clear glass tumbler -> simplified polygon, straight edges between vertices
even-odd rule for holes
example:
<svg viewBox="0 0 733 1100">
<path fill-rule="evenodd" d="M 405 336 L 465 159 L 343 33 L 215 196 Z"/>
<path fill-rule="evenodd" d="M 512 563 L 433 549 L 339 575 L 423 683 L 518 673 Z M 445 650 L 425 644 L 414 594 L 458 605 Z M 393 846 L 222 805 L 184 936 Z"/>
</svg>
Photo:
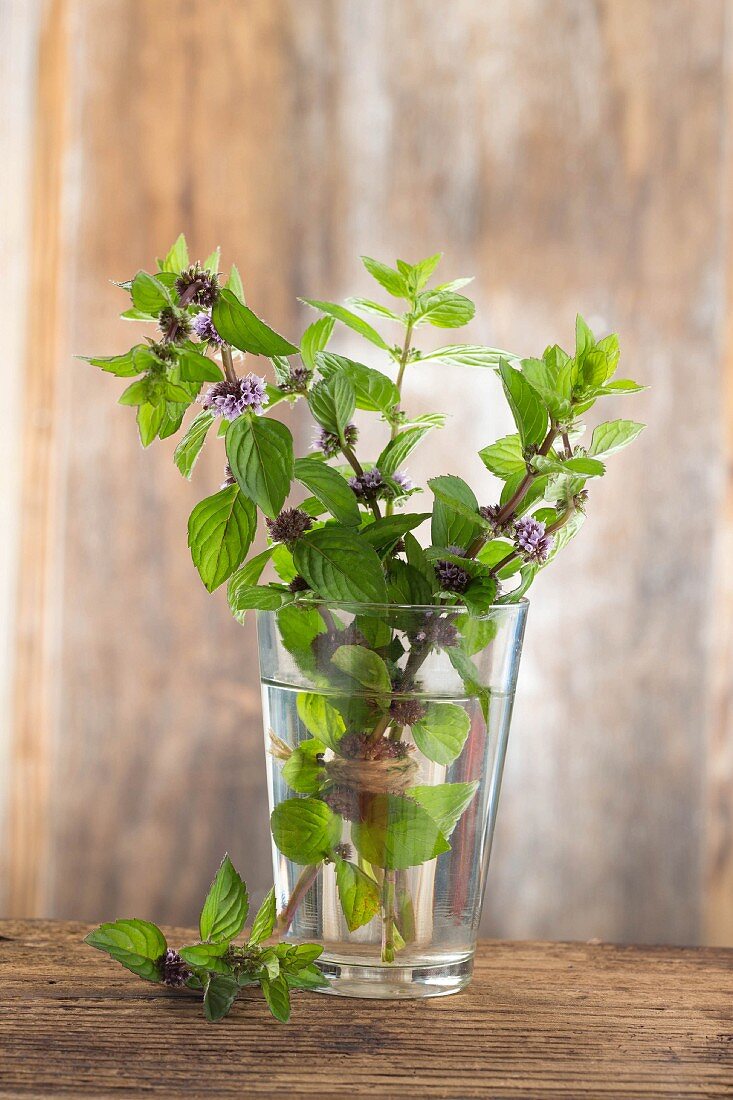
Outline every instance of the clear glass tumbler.
<svg viewBox="0 0 733 1100">
<path fill-rule="evenodd" d="M 316 941 L 325 947 L 318 964 L 331 983 L 324 992 L 370 998 L 428 997 L 455 993 L 470 981 L 528 604 L 526 600 L 471 617 L 461 607 L 352 605 L 316 602 L 257 613 L 275 880 L 281 937 L 292 942 Z"/>
</svg>

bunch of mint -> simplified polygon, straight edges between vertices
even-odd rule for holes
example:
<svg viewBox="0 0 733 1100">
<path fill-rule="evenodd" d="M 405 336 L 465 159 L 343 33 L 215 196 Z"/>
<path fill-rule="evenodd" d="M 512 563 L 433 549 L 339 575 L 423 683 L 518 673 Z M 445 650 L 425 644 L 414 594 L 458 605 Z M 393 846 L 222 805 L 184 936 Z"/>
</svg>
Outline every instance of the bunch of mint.
<svg viewBox="0 0 733 1100">
<path fill-rule="evenodd" d="M 173 988 L 182 988 L 203 992 L 204 1017 L 213 1023 L 227 1015 L 241 989 L 259 985 L 273 1017 L 285 1023 L 290 1017 L 290 990 L 295 989 L 316 989 L 329 984 L 314 963 L 324 948 L 314 944 L 269 943 L 275 927 L 276 913 L 274 888 L 267 894 L 253 922 L 249 938 L 239 945 L 234 942 L 243 930 L 249 909 L 246 885 L 235 869 L 229 857 L 225 856 L 213 881 L 201 911 L 199 924 L 200 942 L 175 950 L 170 948 L 161 930 L 153 923 L 135 919 L 124 919 L 100 925 L 85 938 L 86 943 L 106 953 L 143 979 Z"/>
</svg>

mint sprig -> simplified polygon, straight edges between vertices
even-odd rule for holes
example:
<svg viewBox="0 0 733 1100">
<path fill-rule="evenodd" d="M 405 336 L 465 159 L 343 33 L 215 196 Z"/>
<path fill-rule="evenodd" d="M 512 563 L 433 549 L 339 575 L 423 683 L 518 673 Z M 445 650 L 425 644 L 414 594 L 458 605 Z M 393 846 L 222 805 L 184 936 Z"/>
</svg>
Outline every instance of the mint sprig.
<svg viewBox="0 0 733 1100">
<path fill-rule="evenodd" d="M 324 948 L 315 944 L 267 943 L 273 938 L 276 922 L 276 905 L 274 888 L 269 891 L 255 917 L 249 939 L 239 945 L 234 942 L 241 933 L 248 915 L 248 898 L 246 885 L 227 855 L 223 859 L 204 902 L 199 921 L 200 942 L 172 950 L 162 932 L 154 923 L 135 919 L 125 919 L 103 924 L 85 936 L 85 942 L 108 955 L 145 980 L 175 988 L 202 992 L 205 1018 L 211 1022 L 219 1021 L 229 1012 L 240 990 L 249 986 L 260 986 L 265 1002 L 276 1019 L 286 1023 L 290 1014 L 290 990 L 295 989 L 318 989 L 328 984 L 315 963 Z"/>
</svg>

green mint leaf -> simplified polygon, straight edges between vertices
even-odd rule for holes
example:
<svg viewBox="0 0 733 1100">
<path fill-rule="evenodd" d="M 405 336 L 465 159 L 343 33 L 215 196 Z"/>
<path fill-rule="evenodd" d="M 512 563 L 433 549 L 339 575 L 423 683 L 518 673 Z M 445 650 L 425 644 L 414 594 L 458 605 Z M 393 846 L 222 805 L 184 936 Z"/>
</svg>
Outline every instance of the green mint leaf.
<svg viewBox="0 0 733 1100">
<path fill-rule="evenodd" d="M 454 475 L 444 475 L 429 479 L 428 484 L 437 500 L 448 506 L 451 510 L 463 516 L 476 526 L 487 526 L 487 522 L 478 514 L 478 502 L 471 488 L 460 478 Z"/>
<path fill-rule="evenodd" d="M 323 316 L 308 326 L 302 336 L 300 345 L 301 357 L 304 365 L 311 371 L 315 370 L 317 353 L 322 352 L 328 344 L 335 324 L 334 318 L 329 316 Z"/>
<path fill-rule="evenodd" d="M 212 311 L 212 319 L 215 327 L 224 340 L 240 350 L 263 356 L 291 355 L 298 353 L 298 348 L 273 330 L 262 321 L 246 306 L 239 299 L 232 290 L 222 289 Z"/>
<path fill-rule="evenodd" d="M 488 470 L 500 479 L 505 480 L 518 473 L 523 476 L 526 471 L 526 466 L 519 434 L 513 434 L 504 437 L 479 451 L 479 456 Z"/>
<path fill-rule="evenodd" d="M 438 265 L 443 255 L 441 251 L 420 261 L 412 266 L 410 277 L 410 285 L 414 292 L 421 291 L 427 283 Z M 472 281 L 469 279 L 463 281 L 463 283 Z M 444 287 L 434 289 L 446 289 Z"/>
<path fill-rule="evenodd" d="M 230 1010 L 236 998 L 239 987 L 235 978 L 218 974 L 211 974 L 206 977 L 204 988 L 204 1015 L 208 1022 L 217 1022 L 226 1016 Z"/>
<path fill-rule="evenodd" d="M 242 304 L 245 304 L 245 296 L 241 277 L 238 269 L 236 265 L 232 264 L 229 277 L 225 284 L 226 289 L 230 291 Z"/>
<path fill-rule="evenodd" d="M 580 314 L 576 315 L 576 360 L 581 361 L 587 353 L 591 351 L 595 345 L 595 340 L 591 330 Z"/>
<path fill-rule="evenodd" d="M 119 404 L 130 406 L 139 406 L 145 404 L 160 404 L 163 400 L 162 379 L 146 376 L 134 382 L 125 389 L 118 400 Z"/>
<path fill-rule="evenodd" d="M 145 350 L 146 345 L 137 345 L 127 352 L 119 355 L 104 357 L 94 357 L 80 356 L 76 357 L 118 377 L 132 377 L 141 373 L 146 368 L 135 360 L 135 352 Z"/>
<path fill-rule="evenodd" d="M 329 856 L 331 851 L 341 838 L 341 821 L 322 800 L 307 797 L 288 799 L 278 804 L 271 814 L 271 830 L 276 846 L 285 857 L 301 865 L 316 864 Z"/>
<path fill-rule="evenodd" d="M 376 346 L 386 351 L 391 351 L 390 347 L 376 330 L 360 317 L 342 306 L 324 301 L 307 299 L 299 299 L 306 304 L 338 320 L 367 339 Z"/>
<path fill-rule="evenodd" d="M 275 890 L 274 885 L 267 894 L 260 907 L 253 923 L 249 939 L 249 944 L 259 944 L 272 936 L 276 920 L 276 907 Z"/>
<path fill-rule="evenodd" d="M 380 793 L 369 800 L 366 820 L 352 824 L 352 840 L 357 850 L 364 859 L 373 865 L 392 870 L 403 869 L 423 863 L 450 849 L 450 845 L 428 812 L 416 802 L 402 796 Z"/>
<path fill-rule="evenodd" d="M 604 464 L 597 459 L 583 456 L 577 456 L 570 459 L 560 459 L 552 455 L 547 456 L 535 455 L 532 459 L 532 465 L 537 472 L 550 474 L 561 473 L 570 473 L 585 477 L 603 476 L 605 469 Z"/>
<path fill-rule="evenodd" d="M 458 546 L 466 549 L 475 537 L 483 531 L 483 525 L 477 513 L 475 520 L 469 519 L 465 513 L 457 511 L 436 497 L 433 513 L 431 527 L 431 543 L 436 546 Z"/>
<path fill-rule="evenodd" d="M 281 509 L 290 490 L 294 464 L 292 435 L 285 425 L 273 419 L 245 414 L 230 423 L 226 436 L 227 457 L 233 474 L 242 490 L 268 517 L 275 518 Z"/>
<path fill-rule="evenodd" d="M 135 919 L 123 919 L 101 925 L 85 937 L 85 942 L 95 948 L 105 952 L 128 969 L 148 981 L 157 982 L 161 979 L 158 961 L 167 949 L 167 942 L 161 931 L 155 924 Z"/>
<path fill-rule="evenodd" d="M 328 986 L 329 982 L 316 966 L 309 966 L 295 973 L 286 973 L 285 978 L 289 987 L 294 989 L 313 990 Z"/>
<path fill-rule="evenodd" d="M 357 645 L 343 645 L 336 650 L 331 659 L 337 668 L 372 692 L 388 695 L 392 689 L 390 677 L 385 662 L 375 653 L 363 646 Z"/>
<path fill-rule="evenodd" d="M 356 407 L 365 411 L 379 412 L 387 417 L 400 402 L 400 394 L 394 382 L 381 372 L 345 357 L 330 353 L 319 353 L 316 357 L 318 367 L 324 377 L 328 379 L 338 372 L 342 372 L 350 381 L 354 389 Z"/>
<path fill-rule="evenodd" d="M 381 262 L 366 256 L 361 256 L 360 258 L 364 266 L 369 273 L 388 293 L 397 298 L 404 299 L 409 298 L 409 290 L 404 276 L 396 270 Z"/>
<path fill-rule="evenodd" d="M 228 599 L 231 610 L 236 614 L 242 614 L 248 610 L 272 611 L 280 609 L 284 603 L 292 600 L 292 595 L 285 589 L 267 585 L 249 585 L 239 582 L 228 591 Z"/>
<path fill-rule="evenodd" d="M 273 548 L 272 561 L 279 578 L 286 584 L 289 584 L 297 574 L 294 565 L 291 551 L 283 544 L 278 544 Z"/>
<path fill-rule="evenodd" d="M 459 290 L 468 285 L 474 281 L 474 277 L 461 277 L 435 286 L 433 289 L 436 291 L 450 290 L 455 291 Z"/>
<path fill-rule="evenodd" d="M 194 563 L 204 584 L 209 592 L 213 591 L 233 574 L 244 558 L 254 538 L 257 519 L 256 510 L 250 500 L 241 493 L 238 486 L 234 485 L 223 489 L 199 502 L 191 514 L 188 525 L 188 542 Z"/>
<path fill-rule="evenodd" d="M 542 475 L 534 480 L 516 510 L 518 515 L 524 514 L 538 500 L 542 499 L 547 489 L 548 481 L 548 475 Z M 521 471 L 507 479 L 500 495 L 500 502 L 502 506 L 513 496 L 524 476 Z"/>
<path fill-rule="evenodd" d="M 325 751 L 326 745 L 315 738 L 299 743 L 281 769 L 283 778 L 296 793 L 303 794 L 316 794 L 322 786 L 326 774 L 322 763 L 316 758 Z"/>
<path fill-rule="evenodd" d="M 165 285 L 157 278 L 143 271 L 139 271 L 133 278 L 131 286 L 131 294 L 134 307 L 142 313 L 150 315 L 158 314 L 164 308 L 172 303 L 171 294 Z"/>
<path fill-rule="evenodd" d="M 175 434 L 180 428 L 185 414 L 188 408 L 188 404 L 179 404 L 166 402 L 164 414 L 158 432 L 158 437 L 162 440 Z"/>
<path fill-rule="evenodd" d="M 203 265 L 206 270 L 214 274 L 218 274 L 220 269 L 221 255 L 221 250 L 218 245 L 207 257 Z"/>
<path fill-rule="evenodd" d="M 271 558 L 275 548 L 271 546 L 264 551 L 249 560 L 231 577 L 228 586 L 228 598 L 231 600 L 239 586 L 246 587 L 257 584 L 267 564 Z"/>
<path fill-rule="evenodd" d="M 606 456 L 620 450 L 632 442 L 644 429 L 645 425 L 627 420 L 617 420 L 600 424 L 594 429 L 589 450 L 589 456 Z"/>
<path fill-rule="evenodd" d="M 218 364 L 207 356 L 193 349 L 184 348 L 179 355 L 180 378 L 184 381 L 193 382 L 217 382 L 222 380 L 222 371 Z"/>
<path fill-rule="evenodd" d="M 620 355 L 619 339 L 617 334 L 611 334 L 598 341 L 596 346 L 606 356 L 607 362 L 607 366 L 606 379 L 610 379 L 615 372 L 618 366 Z"/>
<path fill-rule="evenodd" d="M 486 725 L 489 725 L 489 713 L 491 697 L 489 689 L 483 686 L 479 681 L 478 671 L 468 655 L 457 647 L 450 647 L 446 652 L 451 663 L 462 679 L 468 695 L 478 698 Z"/>
<path fill-rule="evenodd" d="M 310 969 L 312 963 L 322 955 L 324 950 L 323 946 L 319 944 L 307 943 L 306 944 L 288 945 L 287 958 L 287 967 L 296 971 Z"/>
<path fill-rule="evenodd" d="M 183 233 L 181 233 L 169 250 L 165 258 L 162 262 L 159 261 L 160 268 L 164 272 L 179 274 L 183 269 L 188 267 L 190 263 L 186 239 Z"/>
<path fill-rule="evenodd" d="M 303 458 L 295 460 L 294 469 L 295 478 L 320 500 L 333 517 L 344 526 L 360 526 L 361 514 L 354 494 L 343 477 L 337 471 L 317 459 Z"/>
<path fill-rule="evenodd" d="M 166 417 L 166 411 L 164 402 L 156 405 L 144 403 L 139 405 L 136 417 L 140 439 L 143 447 L 149 446 L 157 437 Z"/>
<path fill-rule="evenodd" d="M 302 692 L 298 694 L 296 705 L 299 718 L 308 731 L 320 742 L 333 750 L 337 750 L 339 742 L 344 733 L 346 728 L 343 717 L 335 707 L 330 704 L 324 696 L 313 693 Z M 301 640 L 305 644 L 310 644 L 305 637 Z M 306 638 L 311 638 L 309 632 Z"/>
<path fill-rule="evenodd" d="M 199 924 L 201 940 L 215 943 L 230 942 L 239 934 L 244 926 L 248 911 L 248 900 L 246 886 L 234 867 L 228 855 L 225 855 L 209 890 L 201 912 Z"/>
<path fill-rule="evenodd" d="M 444 836 L 449 838 L 459 820 L 474 798 L 479 785 L 478 781 L 459 783 L 448 783 L 431 786 L 418 786 L 410 788 L 405 792 L 408 797 L 415 800 L 429 813 Z"/>
<path fill-rule="evenodd" d="M 548 422 L 547 410 L 536 392 L 520 372 L 511 367 L 506 361 L 502 360 L 499 368 L 506 397 L 519 432 L 523 448 L 540 446 L 547 432 Z"/>
<path fill-rule="evenodd" d="M 641 392 L 649 388 L 633 381 L 625 379 L 618 379 L 596 388 L 593 394 L 598 396 Z"/>
<path fill-rule="evenodd" d="M 498 586 L 496 579 L 489 576 L 474 577 L 462 595 L 462 600 L 472 614 L 477 615 L 486 612 L 493 604 L 497 596 Z"/>
<path fill-rule="evenodd" d="M 408 564 L 422 575 L 433 593 L 438 592 L 438 585 L 434 569 L 421 545 L 413 535 L 408 532 L 404 537 L 405 547 Z"/>
<path fill-rule="evenodd" d="M 460 366 L 498 369 L 499 363 L 502 358 L 509 361 L 516 358 L 509 352 L 499 349 L 477 345 L 450 345 L 422 355 L 417 363 L 428 363 L 434 365 Z"/>
<path fill-rule="evenodd" d="M 424 717 L 412 726 L 412 734 L 416 744 L 423 755 L 437 763 L 447 765 L 453 762 L 461 754 L 470 729 L 470 718 L 461 705 L 449 703 L 430 703 Z"/>
<path fill-rule="evenodd" d="M 582 361 L 580 374 L 582 383 L 585 388 L 592 388 L 601 384 L 605 381 L 609 371 L 609 363 L 607 357 L 600 348 L 594 348 L 587 352 Z"/>
<path fill-rule="evenodd" d="M 386 446 L 377 459 L 376 465 L 384 475 L 390 475 L 398 471 L 407 458 L 431 430 L 431 426 L 423 426 L 419 427 L 412 427 L 399 433 Z"/>
<path fill-rule="evenodd" d="M 345 429 L 351 420 L 355 409 L 356 400 L 353 386 L 344 373 L 338 372 L 328 379 L 314 384 L 308 395 L 308 403 L 314 417 L 326 430 L 342 437 Z"/>
<path fill-rule="evenodd" d="M 184 477 L 190 479 L 194 467 L 202 448 L 209 430 L 214 421 L 214 416 L 209 410 L 202 410 L 190 424 L 186 432 L 174 451 L 174 463 Z"/>
<path fill-rule="evenodd" d="M 461 644 L 465 653 L 470 656 L 480 652 L 487 647 L 496 635 L 498 623 L 493 619 L 482 619 L 469 615 L 460 615 L 455 618 L 454 623 L 461 631 Z M 499 556 L 498 560 L 514 547 L 504 542 L 505 549 Z M 515 568 L 519 569 L 521 562 L 517 561 Z"/>
<path fill-rule="evenodd" d="M 337 886 L 341 907 L 345 917 L 349 931 L 353 931 L 367 924 L 376 916 L 380 909 L 380 893 L 377 883 L 355 864 L 339 858 L 335 866 Z"/>
<path fill-rule="evenodd" d="M 465 325 L 473 318 L 475 311 L 475 305 L 471 300 L 464 296 L 451 291 L 428 291 L 419 295 L 416 301 L 414 312 L 417 324 L 427 322 L 434 326 L 444 328 L 456 328 Z"/>
<path fill-rule="evenodd" d="M 435 575 L 433 570 L 432 581 L 425 576 L 422 571 L 407 563 L 395 559 L 389 566 L 388 589 L 390 601 L 396 604 L 418 606 L 432 603 L 435 589 Z"/>
<path fill-rule="evenodd" d="M 134 308 L 129 309 L 124 311 L 120 315 L 121 319 L 146 323 L 153 323 L 157 321 L 157 316 L 143 312 Z"/>
<path fill-rule="evenodd" d="M 232 974 L 233 969 L 230 963 L 223 958 L 229 947 L 228 941 L 218 944 L 195 944 L 180 949 L 179 954 L 183 960 L 196 969 L 203 969 L 220 974 Z"/>
<path fill-rule="evenodd" d="M 291 1009 L 288 985 L 284 977 L 280 976 L 274 979 L 270 979 L 263 976 L 260 981 L 261 987 L 267 1004 L 273 1017 L 282 1022 L 287 1022 L 290 1016 Z"/>
<path fill-rule="evenodd" d="M 350 297 L 346 299 L 348 305 L 352 306 L 361 312 L 375 315 L 381 318 L 403 324 L 403 318 L 387 307 L 370 299 L 359 297 Z"/>
<path fill-rule="evenodd" d="M 553 365 L 552 361 L 525 359 L 521 361 L 522 374 L 541 399 L 555 420 L 560 421 L 570 418 L 572 411 L 572 387 L 571 369 L 564 366 L 559 368 Z"/>
<path fill-rule="evenodd" d="M 276 979 L 280 973 L 280 962 L 276 950 L 268 947 L 260 956 L 260 965 L 266 972 L 265 976 L 270 980 Z"/>
<path fill-rule="evenodd" d="M 373 522 L 362 528 L 360 535 L 362 539 L 374 547 L 378 552 L 392 546 L 396 541 L 431 517 L 431 513 L 411 513 L 399 515 L 387 516 Z"/>
<path fill-rule="evenodd" d="M 316 593 L 326 600 L 375 603 L 384 603 L 386 599 L 386 584 L 380 560 L 374 549 L 348 530 L 327 527 L 307 534 L 297 542 L 294 553 L 294 562 L 299 573 Z"/>
</svg>

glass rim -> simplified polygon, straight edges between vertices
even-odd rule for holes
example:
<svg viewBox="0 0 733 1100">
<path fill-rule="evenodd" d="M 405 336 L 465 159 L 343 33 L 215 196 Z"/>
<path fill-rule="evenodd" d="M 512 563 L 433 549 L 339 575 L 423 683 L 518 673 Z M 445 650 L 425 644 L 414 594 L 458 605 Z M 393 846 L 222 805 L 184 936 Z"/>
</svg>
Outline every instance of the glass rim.
<svg viewBox="0 0 733 1100">
<path fill-rule="evenodd" d="M 311 608 L 328 608 L 365 614 L 370 612 L 387 613 L 391 612 L 442 613 L 468 614 L 475 619 L 490 618 L 493 612 L 501 612 L 506 613 L 524 611 L 529 607 L 530 602 L 527 597 L 523 596 L 513 603 L 493 603 L 484 611 L 477 614 L 471 612 L 466 604 L 443 605 L 429 604 L 404 604 L 330 600 L 322 599 L 305 600 L 285 605 L 290 607 Z M 277 614 L 280 609 L 257 609 L 257 614 Z"/>
</svg>

